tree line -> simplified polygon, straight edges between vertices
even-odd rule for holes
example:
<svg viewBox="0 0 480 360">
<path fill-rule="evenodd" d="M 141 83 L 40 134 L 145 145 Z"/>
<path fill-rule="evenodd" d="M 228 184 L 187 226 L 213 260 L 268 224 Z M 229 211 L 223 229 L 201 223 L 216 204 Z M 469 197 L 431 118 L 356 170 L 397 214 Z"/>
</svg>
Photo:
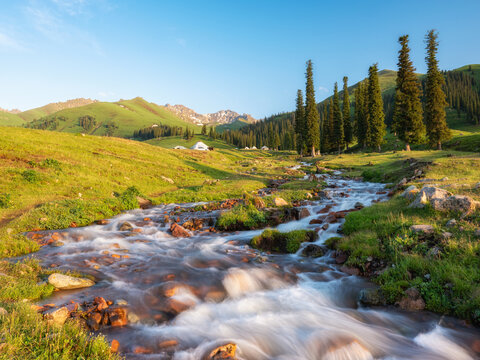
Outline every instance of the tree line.
<svg viewBox="0 0 480 360">
<path fill-rule="evenodd" d="M 138 130 L 134 131 L 132 138 L 145 140 L 163 137 L 174 136 L 183 136 L 183 129 L 182 127 L 159 124 L 160 125 L 145 128 Z"/>
</svg>

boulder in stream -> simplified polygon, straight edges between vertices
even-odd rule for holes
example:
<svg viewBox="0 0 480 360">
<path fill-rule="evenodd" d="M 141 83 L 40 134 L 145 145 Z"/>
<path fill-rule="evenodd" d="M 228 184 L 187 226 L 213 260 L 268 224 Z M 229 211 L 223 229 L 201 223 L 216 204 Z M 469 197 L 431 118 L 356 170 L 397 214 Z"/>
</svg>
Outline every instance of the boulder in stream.
<svg viewBox="0 0 480 360">
<path fill-rule="evenodd" d="M 308 244 L 302 251 L 302 256 L 311 257 L 315 258 L 323 256 L 325 252 L 323 248 L 321 246 L 314 244 Z"/>
<path fill-rule="evenodd" d="M 310 230 L 296 230 L 284 233 L 275 230 L 267 229 L 260 235 L 253 238 L 250 242 L 251 246 L 260 250 L 281 253 L 296 253 L 300 247 L 300 244 L 304 242 L 314 242 L 319 235 L 314 231 Z"/>
<path fill-rule="evenodd" d="M 170 230 L 173 236 L 176 237 L 190 237 L 190 233 L 183 227 L 180 225 L 176 223 L 172 223 Z"/>
<path fill-rule="evenodd" d="M 283 198 L 277 197 L 274 200 L 274 202 L 275 206 L 280 207 L 284 206 L 288 206 L 289 205 L 288 202 L 286 202 Z"/>
<path fill-rule="evenodd" d="M 48 276 L 48 283 L 54 286 L 56 289 L 63 290 L 75 289 L 89 287 L 95 285 L 95 282 L 89 279 L 85 278 L 80 278 L 62 274 L 55 273 Z"/>
<path fill-rule="evenodd" d="M 214 349 L 208 350 L 202 358 L 202 360 L 233 360 L 237 359 L 235 354 L 237 345 L 233 343 L 228 343 L 223 345 L 215 347 Z"/>
<path fill-rule="evenodd" d="M 394 304 L 403 310 L 414 311 L 423 310 L 425 307 L 425 302 L 421 296 L 419 290 L 413 287 L 405 290 L 405 296 L 399 301 Z"/>
</svg>

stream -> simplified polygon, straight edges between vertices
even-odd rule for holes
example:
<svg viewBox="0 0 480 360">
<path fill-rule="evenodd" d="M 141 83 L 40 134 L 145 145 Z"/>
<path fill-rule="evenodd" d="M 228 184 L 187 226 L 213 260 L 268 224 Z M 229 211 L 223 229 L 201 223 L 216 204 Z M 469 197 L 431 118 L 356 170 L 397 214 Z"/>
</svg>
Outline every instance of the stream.
<svg viewBox="0 0 480 360">
<path fill-rule="evenodd" d="M 104 328 L 100 331 L 110 340 L 115 339 L 120 342 L 120 351 L 129 359 L 201 359 L 210 348 L 230 342 L 237 344 L 237 359 L 260 360 L 264 359 L 287 360 L 307 359 L 342 360 L 392 359 L 452 360 L 475 359 L 480 355 L 472 350 L 472 344 L 480 338 L 480 330 L 457 319 L 436 315 L 429 312 L 405 312 L 392 307 L 366 308 L 358 303 L 359 291 L 374 285 L 362 278 L 342 273 L 329 252 L 318 258 L 302 257 L 300 253 L 288 255 L 262 253 L 249 247 L 248 243 L 253 236 L 260 234 L 261 230 L 230 233 L 197 232 L 190 238 L 173 238 L 163 217 L 179 206 L 188 207 L 196 204 L 171 204 L 144 210 L 134 210 L 111 219 L 108 224 L 63 230 L 62 247 L 44 246 L 36 255 L 47 268 L 55 263 L 56 269 L 77 271 L 94 276 L 98 284 L 90 288 L 56 292 L 42 303 L 63 304 L 73 300 L 78 302 L 90 300 L 97 295 L 129 306 L 129 325 L 122 327 Z M 386 195 L 379 195 L 385 185 L 342 179 L 338 175 L 322 175 L 327 183 L 331 199 L 309 202 L 306 206 L 312 216 L 279 225 L 277 230 L 318 229 L 318 224 L 309 224 L 310 220 L 318 217 L 317 212 L 330 203 L 333 211 L 353 209 L 357 201 L 368 207 L 373 201 L 386 200 Z M 321 245 L 326 239 L 338 235 L 337 230 L 343 220 L 320 231 L 316 244 Z M 186 213 L 182 216 L 217 217 L 215 212 Z M 133 225 L 133 231 L 120 231 L 119 227 L 126 221 Z"/>
</svg>

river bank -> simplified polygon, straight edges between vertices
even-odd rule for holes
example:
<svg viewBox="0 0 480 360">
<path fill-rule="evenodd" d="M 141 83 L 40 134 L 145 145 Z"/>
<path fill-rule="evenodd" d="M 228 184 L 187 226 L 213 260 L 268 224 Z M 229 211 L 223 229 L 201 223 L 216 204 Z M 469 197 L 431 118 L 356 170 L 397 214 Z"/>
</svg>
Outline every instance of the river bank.
<svg viewBox="0 0 480 360">
<path fill-rule="evenodd" d="M 164 216 L 173 210 L 186 217 L 193 213 L 179 211 L 183 205 L 170 205 L 146 210 L 136 210 L 112 219 L 108 224 L 67 230 L 61 247 L 44 246 L 37 254 L 47 268 L 55 263 L 55 269 L 80 271 L 97 278 L 97 284 L 89 289 L 57 292 L 43 303 L 63 304 L 90 301 L 98 295 L 124 307 L 130 315 L 128 325 L 119 327 L 104 326 L 100 329 L 110 339 L 119 341 L 120 351 L 129 358 L 146 358 L 152 353 L 158 358 L 197 359 L 214 346 L 225 342 L 237 344 L 238 359 L 302 358 L 311 359 L 345 356 L 361 359 L 390 357 L 428 359 L 473 358 L 477 330 L 465 326 L 459 321 L 424 312 L 413 315 L 391 308 L 363 308 L 358 302 L 361 290 L 373 286 L 361 278 L 345 273 L 331 251 L 320 257 L 305 257 L 301 255 L 307 243 L 293 255 L 260 252 L 248 246 L 253 237 L 260 234 L 262 229 L 228 233 L 201 231 L 190 233 L 188 237 L 172 237 Z M 300 208 L 307 209 L 310 215 L 275 226 L 281 232 L 299 229 L 314 229 L 320 234 L 314 245 L 323 246 L 325 240 L 337 236 L 343 217 L 319 220 L 328 206 L 328 212 L 335 213 L 353 209 L 360 203 L 366 207 L 377 201 L 386 199 L 384 185 L 343 179 L 334 175 L 322 175 L 330 198 L 303 203 Z M 132 225 L 130 229 L 121 229 L 125 221 Z M 449 349 L 440 351 L 433 343 L 439 344 Z M 179 224 L 189 220 L 181 218 Z"/>
</svg>

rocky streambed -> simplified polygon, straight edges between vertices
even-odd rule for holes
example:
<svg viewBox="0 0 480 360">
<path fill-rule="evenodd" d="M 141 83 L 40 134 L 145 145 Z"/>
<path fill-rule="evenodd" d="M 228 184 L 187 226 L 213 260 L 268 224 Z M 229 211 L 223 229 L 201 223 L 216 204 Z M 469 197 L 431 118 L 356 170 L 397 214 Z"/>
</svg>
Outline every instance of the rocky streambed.
<svg viewBox="0 0 480 360">
<path fill-rule="evenodd" d="M 174 204 L 129 212 L 97 225 L 45 234 L 30 234 L 46 244 L 36 255 L 47 267 L 84 273 L 95 279 L 95 286 L 55 292 L 54 296 L 39 304 L 39 309 L 52 321 L 59 310 L 61 318 L 76 317 L 89 329 L 103 332 L 111 342 L 113 350 L 120 351 L 129 359 L 313 359 L 475 359 L 480 355 L 480 331 L 452 318 L 441 317 L 427 312 L 406 312 L 390 307 L 367 308 L 361 306 L 358 300 L 361 290 L 374 286 L 340 264 L 346 260 L 323 248 L 326 239 L 336 236 L 347 212 L 387 198 L 383 185 L 343 179 L 337 175 L 321 175 L 327 183 L 328 197 L 300 204 L 289 221 L 275 226 L 280 232 L 303 229 L 317 231 L 318 237 L 314 243 L 303 243 L 296 254 L 263 253 L 247 245 L 262 230 L 240 231 L 227 233 L 217 232 L 212 227 L 221 209 L 210 209 L 208 204 Z"/>
</svg>

